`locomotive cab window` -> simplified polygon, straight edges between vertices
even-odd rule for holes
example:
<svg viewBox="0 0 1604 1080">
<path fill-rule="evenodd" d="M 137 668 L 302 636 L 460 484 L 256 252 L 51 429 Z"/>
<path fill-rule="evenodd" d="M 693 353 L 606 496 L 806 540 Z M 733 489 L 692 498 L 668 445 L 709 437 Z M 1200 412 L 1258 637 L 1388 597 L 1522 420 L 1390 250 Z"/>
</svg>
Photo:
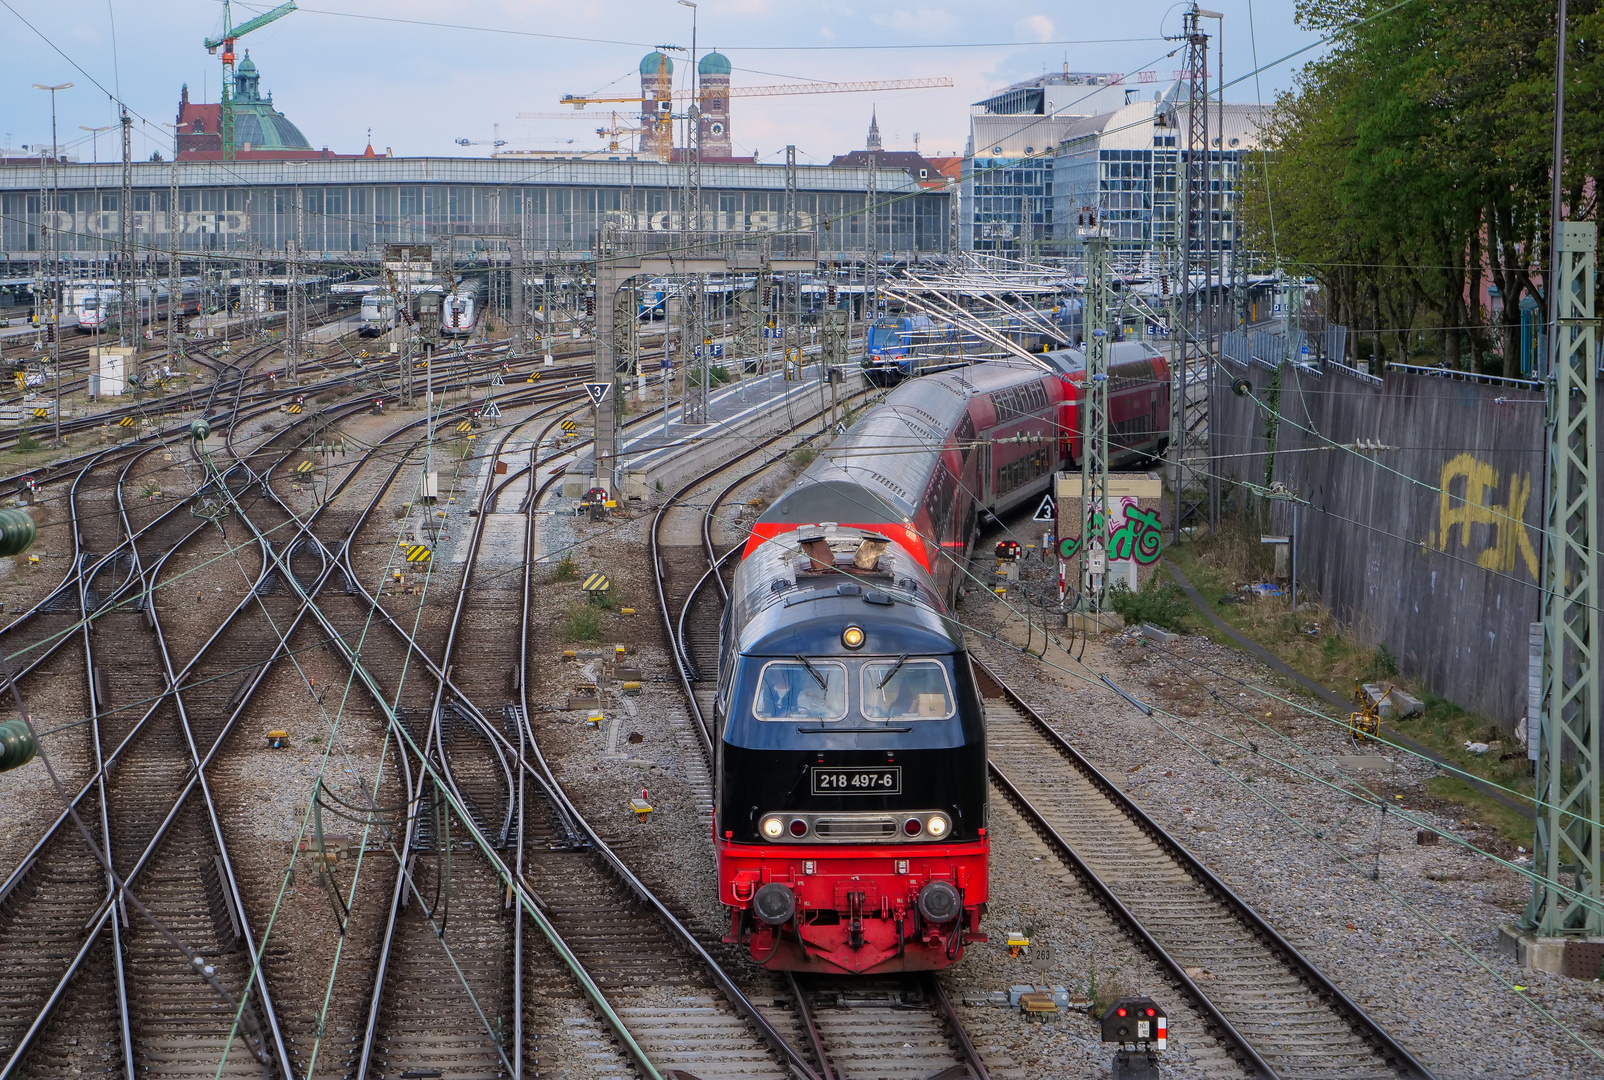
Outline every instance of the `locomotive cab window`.
<svg viewBox="0 0 1604 1080">
<path fill-rule="evenodd" d="M 896 720 L 919 719 L 948 719 L 954 714 L 954 697 L 945 665 L 935 660 L 886 659 L 866 662 L 861 668 L 861 709 L 865 718 Z"/>
<path fill-rule="evenodd" d="M 772 661 L 765 664 L 759 676 L 753 712 L 761 720 L 816 720 L 833 721 L 845 718 L 847 707 L 846 668 L 837 662 L 810 659 L 806 664 L 799 661 Z"/>
</svg>

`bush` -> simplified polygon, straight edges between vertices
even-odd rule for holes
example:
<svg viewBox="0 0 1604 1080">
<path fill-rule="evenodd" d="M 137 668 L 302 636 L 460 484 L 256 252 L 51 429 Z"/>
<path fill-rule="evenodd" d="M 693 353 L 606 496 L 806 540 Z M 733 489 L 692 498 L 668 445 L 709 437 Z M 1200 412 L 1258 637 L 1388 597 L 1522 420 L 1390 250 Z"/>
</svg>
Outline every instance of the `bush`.
<svg viewBox="0 0 1604 1080">
<path fill-rule="evenodd" d="M 13 452 L 21 454 L 42 449 L 45 445 L 42 441 L 34 437 L 30 432 L 24 430 L 19 433 Z"/>
<path fill-rule="evenodd" d="M 1374 679 L 1389 678 L 1398 675 L 1399 670 L 1396 658 L 1384 643 L 1380 643 L 1376 647 L 1370 666 L 1370 677 Z"/>
<path fill-rule="evenodd" d="M 817 453 L 813 448 L 805 446 L 793 451 L 790 456 L 791 464 L 799 471 L 806 469 L 817 457 Z"/>
<path fill-rule="evenodd" d="M 1179 632 L 1187 630 L 1193 609 L 1181 588 L 1173 582 L 1164 582 L 1155 574 L 1140 590 L 1134 592 L 1121 580 L 1109 593 L 1109 604 L 1122 618 L 1126 625 L 1150 624 L 1168 630 Z"/>
<path fill-rule="evenodd" d="M 565 640 L 577 642 L 599 642 L 601 638 L 601 619 L 598 609 L 588 604 L 569 606 L 564 626 Z"/>
<path fill-rule="evenodd" d="M 565 555 L 556 565 L 553 575 L 553 581 L 569 581 L 577 578 L 577 571 L 571 555 Z"/>
</svg>

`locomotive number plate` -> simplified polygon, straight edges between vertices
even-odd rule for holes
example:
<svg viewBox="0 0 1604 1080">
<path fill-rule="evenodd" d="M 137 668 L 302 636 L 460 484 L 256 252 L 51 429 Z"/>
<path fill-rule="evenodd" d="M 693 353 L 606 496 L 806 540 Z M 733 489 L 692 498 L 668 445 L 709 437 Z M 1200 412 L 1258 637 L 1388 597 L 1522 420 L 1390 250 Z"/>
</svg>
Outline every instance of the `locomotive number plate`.
<svg viewBox="0 0 1604 1080">
<path fill-rule="evenodd" d="M 900 794 L 902 790 L 901 766 L 888 766 L 871 769 L 832 769 L 816 767 L 812 768 L 812 794 L 819 795 L 860 794 Z"/>
</svg>

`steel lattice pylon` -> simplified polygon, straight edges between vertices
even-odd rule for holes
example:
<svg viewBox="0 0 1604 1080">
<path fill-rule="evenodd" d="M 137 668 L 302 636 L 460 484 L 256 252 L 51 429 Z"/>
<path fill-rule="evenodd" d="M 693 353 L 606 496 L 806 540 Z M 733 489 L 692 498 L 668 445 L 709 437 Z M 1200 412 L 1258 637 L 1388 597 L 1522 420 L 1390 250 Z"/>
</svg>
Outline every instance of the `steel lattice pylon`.
<svg viewBox="0 0 1604 1080">
<path fill-rule="evenodd" d="M 138 346 L 138 317 L 134 271 L 134 220 L 132 210 L 131 127 L 133 119 L 124 106 L 120 113 L 122 145 L 122 184 L 118 206 L 120 238 L 118 257 L 119 315 L 119 345 L 125 347 Z"/>
<path fill-rule="evenodd" d="M 1084 388 L 1085 409 L 1079 420 L 1082 443 L 1082 538 L 1080 583 L 1087 610 L 1101 612 L 1106 595 L 1106 560 L 1102 541 L 1106 533 L 1108 473 L 1108 350 L 1111 301 L 1108 259 L 1108 236 L 1094 223 L 1082 231 L 1086 262 L 1085 319 L 1086 362 Z"/>
<path fill-rule="evenodd" d="M 1526 913 L 1526 923 L 1540 935 L 1604 933 L 1604 907 L 1601 903 L 1601 829 L 1592 823 L 1600 821 L 1600 684 L 1598 448 L 1595 414 L 1597 325 L 1594 317 L 1595 223 L 1563 222 L 1558 229 L 1559 274 L 1555 289 L 1556 337 L 1549 383 L 1548 482 L 1545 520 L 1542 703 L 1540 716 L 1534 868 L 1541 874 Z"/>
<path fill-rule="evenodd" d="M 1177 341 L 1172 397 L 1173 527 L 1178 542 L 1181 528 L 1199 514 L 1207 498 L 1212 522 L 1217 483 L 1211 472 L 1209 405 L 1211 362 L 1200 340 L 1207 334 L 1206 311 L 1211 303 L 1212 253 L 1213 234 L 1208 131 L 1207 35 L 1198 28 L 1199 12 L 1195 6 L 1183 15 L 1188 95 L 1186 106 L 1187 139 L 1181 187 L 1182 237 L 1176 274 L 1181 297 L 1181 323 L 1173 328 Z M 1198 303 L 1193 268 L 1201 261 L 1203 303 Z M 1198 465 L 1199 454 L 1205 459 L 1202 469 Z"/>
</svg>

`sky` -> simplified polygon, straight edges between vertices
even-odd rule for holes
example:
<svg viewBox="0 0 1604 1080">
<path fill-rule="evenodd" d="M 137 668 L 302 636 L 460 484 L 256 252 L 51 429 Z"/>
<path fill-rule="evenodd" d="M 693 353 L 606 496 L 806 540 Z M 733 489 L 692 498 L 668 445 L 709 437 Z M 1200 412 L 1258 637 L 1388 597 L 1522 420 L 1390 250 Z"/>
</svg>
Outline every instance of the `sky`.
<svg viewBox="0 0 1604 1080">
<path fill-rule="evenodd" d="M 353 154 L 368 144 L 404 156 L 485 156 L 490 145 L 459 146 L 454 140 L 508 139 L 510 149 L 593 151 L 603 146 L 594 129 L 608 117 L 593 105 L 578 119 L 519 120 L 519 112 L 572 113 L 557 101 L 564 94 L 628 95 L 639 91 L 638 62 L 656 44 L 691 46 L 693 11 L 669 0 L 310 0 L 296 11 L 242 39 L 275 102 L 315 146 Z M 1164 35 L 1179 32 L 1183 6 L 1166 0 L 1125 0 L 1121 3 L 953 2 L 818 0 L 702 0 L 695 12 L 697 50 L 720 49 L 733 63 L 733 85 L 950 77 L 953 88 L 737 99 L 730 128 L 737 152 L 773 161 L 794 143 L 801 163 L 819 163 L 863 145 L 871 111 L 876 110 L 886 149 L 962 154 L 970 104 L 1013 82 L 1051 70 L 1134 73 L 1153 70 L 1166 83 L 1182 64 Z M 80 161 L 120 155 L 115 129 L 93 136 L 81 128 L 116 124 L 115 95 L 135 114 L 133 153 L 140 161 L 171 144 L 160 124 L 174 122 L 180 84 L 188 83 L 192 100 L 217 101 L 221 63 L 201 43 L 223 25 L 221 0 L 0 0 L 0 147 L 49 145 L 51 96 L 31 84 L 75 84 L 57 95 L 58 141 Z M 1226 90 L 1227 101 L 1272 101 L 1319 48 L 1277 65 L 1271 63 L 1318 40 L 1294 24 L 1291 0 L 1209 0 L 1223 16 L 1224 70 L 1228 82 L 1266 64 L 1267 70 Z M 234 3 L 236 25 L 275 4 Z"/>
</svg>

